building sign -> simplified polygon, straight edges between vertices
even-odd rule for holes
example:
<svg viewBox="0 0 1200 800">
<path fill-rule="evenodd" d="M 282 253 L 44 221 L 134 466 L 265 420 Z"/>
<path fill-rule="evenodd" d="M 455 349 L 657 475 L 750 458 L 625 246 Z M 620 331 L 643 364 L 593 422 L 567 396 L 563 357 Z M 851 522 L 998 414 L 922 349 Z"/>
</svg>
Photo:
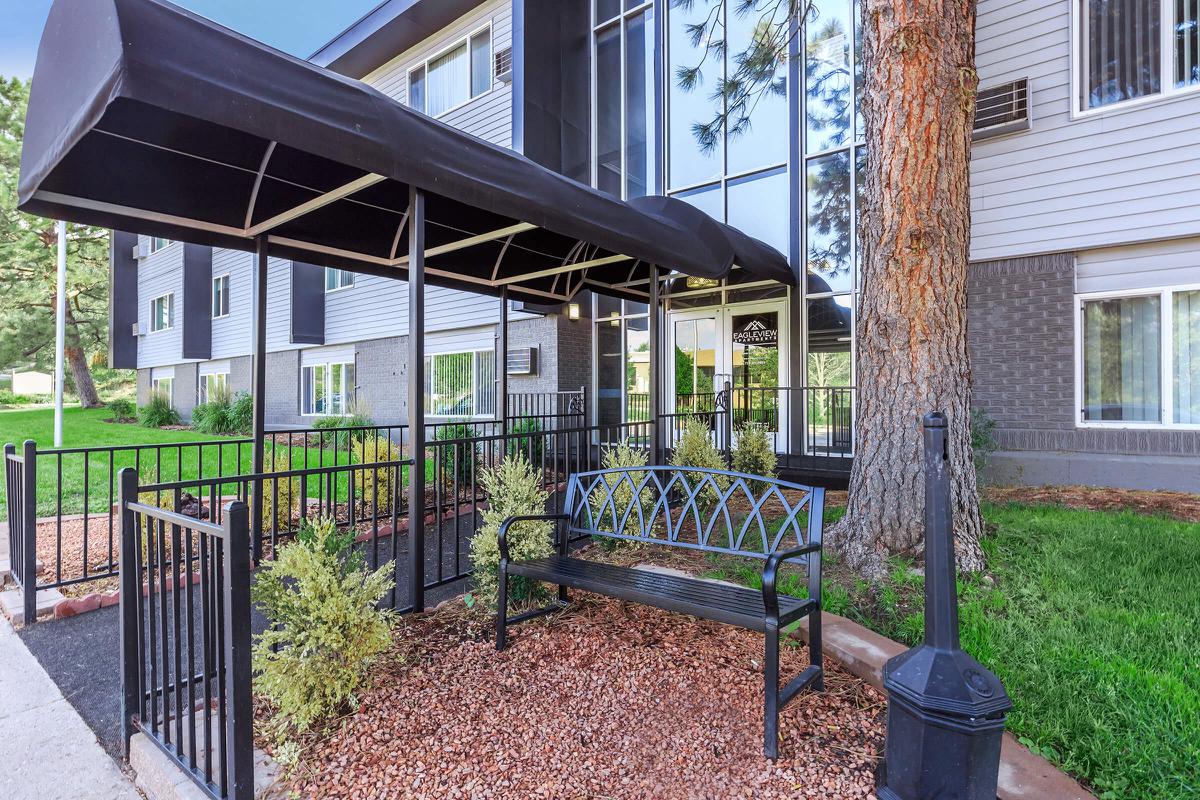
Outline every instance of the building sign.
<svg viewBox="0 0 1200 800">
<path fill-rule="evenodd" d="M 735 345 L 777 347 L 778 343 L 778 335 L 777 312 L 759 314 L 739 315 L 733 317 L 733 327 L 732 340 Z"/>
</svg>

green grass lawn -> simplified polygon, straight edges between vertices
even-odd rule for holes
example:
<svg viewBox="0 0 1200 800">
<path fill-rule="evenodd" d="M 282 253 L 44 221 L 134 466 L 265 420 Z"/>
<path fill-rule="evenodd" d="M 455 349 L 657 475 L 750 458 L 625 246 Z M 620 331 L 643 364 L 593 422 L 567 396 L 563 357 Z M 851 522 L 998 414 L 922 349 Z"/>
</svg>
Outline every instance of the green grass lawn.
<svg viewBox="0 0 1200 800">
<path fill-rule="evenodd" d="M 1001 677 L 1015 703 L 1007 725 L 1025 744 L 1089 784 L 1104 799 L 1200 798 L 1200 525 L 1144 515 L 1009 505 L 985 507 L 984 514 L 996 531 L 984 540 L 992 583 L 976 577 L 959 582 L 962 646 Z M 923 578 L 902 560 L 894 560 L 889 578 L 877 586 L 866 584 L 826 557 L 825 607 L 911 645 L 923 637 Z M 719 558 L 709 574 L 758 585 L 761 565 L 745 565 Z M 804 596 L 803 582 L 790 575 L 782 580 L 780 590 Z"/>
</svg>

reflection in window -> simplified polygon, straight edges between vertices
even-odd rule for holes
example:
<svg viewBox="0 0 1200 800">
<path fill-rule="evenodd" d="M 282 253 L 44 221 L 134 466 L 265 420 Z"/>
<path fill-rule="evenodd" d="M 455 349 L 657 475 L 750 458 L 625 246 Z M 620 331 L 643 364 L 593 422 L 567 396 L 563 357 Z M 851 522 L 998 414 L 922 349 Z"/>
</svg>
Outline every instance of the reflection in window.
<svg viewBox="0 0 1200 800">
<path fill-rule="evenodd" d="M 1161 418 L 1160 355 L 1160 298 L 1155 296 L 1088 301 L 1083 304 L 1083 355 L 1084 419 L 1090 421 L 1158 422 Z"/>
<path fill-rule="evenodd" d="M 805 47 L 807 129 L 806 147 L 808 152 L 819 152 L 847 143 L 850 125 L 852 80 L 850 59 L 852 39 L 851 35 L 850 4 L 842 0 L 816 0 L 806 27 L 808 32 Z"/>
<path fill-rule="evenodd" d="M 621 93 L 620 30 L 618 26 L 612 26 L 596 35 L 596 67 L 597 163 L 596 186 L 601 190 L 620 197 L 621 191 Z"/>
<path fill-rule="evenodd" d="M 780 167 L 770 171 L 728 181 L 728 223 L 746 233 L 771 245 L 785 255 L 789 252 L 789 193 L 786 167 Z"/>
<path fill-rule="evenodd" d="M 596 2 L 595 21 L 603 27 L 594 31 L 595 69 L 592 79 L 596 113 L 595 184 L 601 190 L 626 199 L 646 195 L 653 187 L 656 140 L 653 81 L 654 77 L 654 20 L 652 7 L 609 21 L 620 12 L 619 3 Z"/>
<path fill-rule="evenodd" d="M 433 354 L 425 358 L 425 411 L 429 415 L 456 417 L 486 416 L 495 414 L 495 355 L 493 351 L 473 351 L 468 352 Z"/>
<path fill-rule="evenodd" d="M 1160 0 L 1083 0 L 1084 8 L 1081 16 L 1083 51 L 1083 99 L 1086 108 L 1093 108 L 1159 92 L 1161 83 Z"/>
<path fill-rule="evenodd" d="M 626 20 L 626 65 L 625 76 L 626 122 L 625 140 L 626 156 L 626 198 L 640 197 L 650 193 L 653 168 L 653 143 L 656 138 L 654 126 L 654 96 L 652 85 L 654 73 L 653 14 L 650 10 Z"/>
<path fill-rule="evenodd" d="M 807 270 L 823 278 L 833 292 L 853 289 L 850 254 L 854 233 L 851 216 L 850 197 L 850 156 L 848 151 L 841 151 L 808 160 L 806 167 L 807 244 Z"/>
<path fill-rule="evenodd" d="M 672 3 L 668 14 L 669 82 L 669 185 L 673 188 L 682 188 L 718 178 L 722 175 L 724 155 L 721 141 L 710 153 L 701 150 L 694 133 L 694 126 L 699 122 L 711 120 L 714 114 L 713 93 L 723 77 L 723 68 L 719 56 L 706 49 L 710 38 L 706 35 L 694 46 L 688 26 L 702 24 L 709 19 L 713 9 L 708 4 L 696 2 L 689 5 Z M 681 86 L 678 72 L 680 68 L 691 68 L 702 65 L 694 85 L 687 89 Z M 722 38 L 719 31 L 714 38 Z"/>
<path fill-rule="evenodd" d="M 647 318 L 634 318 L 626 321 L 625 372 L 626 412 L 625 421 L 644 421 L 649 419 L 650 379 L 650 345 Z"/>
<path fill-rule="evenodd" d="M 703 211 L 714 219 L 723 221 L 725 217 L 723 195 L 721 189 L 721 184 L 718 183 L 680 193 L 674 196 L 687 202 Z"/>
<path fill-rule="evenodd" d="M 716 342 L 716 318 L 708 318 L 675 321 L 674 386 L 677 411 L 694 411 L 711 407 L 711 396 L 715 390 Z"/>
<path fill-rule="evenodd" d="M 1200 424 L 1200 290 L 1176 292 L 1173 296 L 1173 344 L 1174 358 L 1173 381 L 1174 403 L 1174 422 L 1186 424 Z"/>
<path fill-rule="evenodd" d="M 852 351 L 853 321 L 851 296 L 844 295 L 807 301 L 807 325 L 808 331 L 806 373 L 806 437 L 810 452 L 849 454 L 852 446 L 853 402 L 853 370 Z"/>
<path fill-rule="evenodd" d="M 1179 88 L 1200 84 L 1200 0 L 1174 0 L 1176 14 L 1175 19 L 1173 48 L 1175 57 L 1175 86 Z"/>
<path fill-rule="evenodd" d="M 786 56 L 782 56 L 775 66 L 775 77 L 765 82 L 762 91 L 749 97 L 745 111 L 731 110 L 728 122 L 730 129 L 727 139 L 727 159 L 726 172 L 731 175 L 786 162 L 788 137 L 779 134 L 788 127 L 788 106 L 786 94 Z M 726 3 L 732 10 L 727 13 L 728 28 L 727 45 L 727 76 L 732 78 L 738 67 L 736 59 L 757 41 L 766 43 L 773 23 L 763 19 L 763 10 L 753 9 L 744 14 L 737 13 L 738 3 Z M 714 110 L 710 104 L 709 119 Z"/>
</svg>

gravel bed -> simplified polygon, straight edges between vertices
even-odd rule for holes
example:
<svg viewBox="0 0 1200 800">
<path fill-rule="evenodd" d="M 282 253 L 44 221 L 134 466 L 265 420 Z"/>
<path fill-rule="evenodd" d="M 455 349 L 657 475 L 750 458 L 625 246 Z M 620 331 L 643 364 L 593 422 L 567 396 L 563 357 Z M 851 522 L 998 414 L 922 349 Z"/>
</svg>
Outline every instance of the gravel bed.
<svg viewBox="0 0 1200 800">
<path fill-rule="evenodd" d="M 781 714 L 781 758 L 773 764 L 762 757 L 762 635 L 579 592 L 575 609 L 554 619 L 516 626 L 504 654 L 493 650 L 491 624 L 454 601 L 433 614 L 404 618 L 397 630 L 395 647 L 374 670 L 373 688 L 363 693 L 357 711 L 302 741 L 303 756 L 289 787 L 296 797 L 373 798 L 874 798 L 874 771 L 884 737 L 884 698 L 872 688 L 835 667 L 828 670 L 825 693 L 800 695 Z M 794 676 L 808 663 L 804 647 L 784 647 L 781 672 Z"/>
</svg>

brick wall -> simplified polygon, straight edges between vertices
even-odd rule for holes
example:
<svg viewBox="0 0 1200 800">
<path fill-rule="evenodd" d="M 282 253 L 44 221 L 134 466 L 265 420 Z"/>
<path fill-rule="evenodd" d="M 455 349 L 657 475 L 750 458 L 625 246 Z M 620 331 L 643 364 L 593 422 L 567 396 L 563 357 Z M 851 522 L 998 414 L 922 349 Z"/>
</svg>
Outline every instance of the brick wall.
<svg viewBox="0 0 1200 800">
<path fill-rule="evenodd" d="M 968 289 L 968 317 L 974 388 L 974 406 L 987 412 L 997 423 L 996 436 L 1001 451 L 1054 451 L 1154 455 L 1200 455 L 1200 431 L 1095 429 L 1076 427 L 1074 357 L 1074 254 L 1064 254 L 975 263 L 970 266 Z"/>
<path fill-rule="evenodd" d="M 287 350 L 277 352 L 268 352 L 266 359 L 266 379 L 265 418 L 267 426 L 295 426 L 308 424 L 310 420 L 299 415 L 300 350 Z"/>
<path fill-rule="evenodd" d="M 398 424 L 407 420 L 407 337 L 390 337 L 356 343 L 356 403 L 378 424 Z"/>
<path fill-rule="evenodd" d="M 198 367 L 195 362 L 176 365 L 174 369 L 173 398 L 173 405 L 184 421 L 190 420 L 191 414 L 198 400 Z"/>
</svg>

